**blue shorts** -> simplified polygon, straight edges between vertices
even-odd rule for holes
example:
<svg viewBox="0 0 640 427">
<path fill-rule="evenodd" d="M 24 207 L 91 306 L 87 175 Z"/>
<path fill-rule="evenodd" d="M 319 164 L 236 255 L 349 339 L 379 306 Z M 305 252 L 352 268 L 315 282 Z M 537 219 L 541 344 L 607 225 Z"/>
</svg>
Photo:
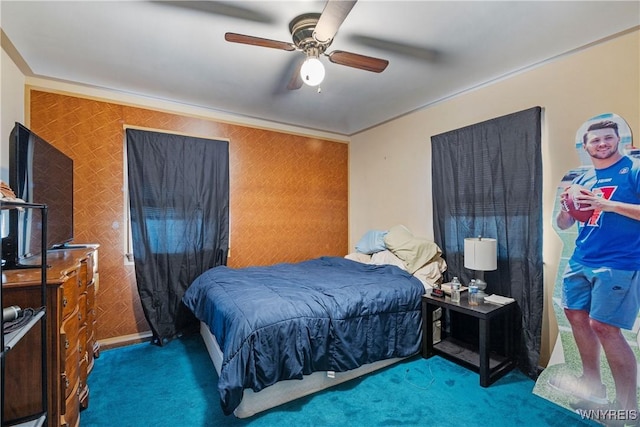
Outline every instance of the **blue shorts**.
<svg viewBox="0 0 640 427">
<path fill-rule="evenodd" d="M 640 271 L 634 271 L 618 270 L 605 267 L 591 268 L 570 260 L 563 275 L 563 285 L 562 304 L 565 309 L 582 310 L 589 312 L 590 318 L 620 328 L 631 330 L 638 315 L 640 307 Z"/>
</svg>

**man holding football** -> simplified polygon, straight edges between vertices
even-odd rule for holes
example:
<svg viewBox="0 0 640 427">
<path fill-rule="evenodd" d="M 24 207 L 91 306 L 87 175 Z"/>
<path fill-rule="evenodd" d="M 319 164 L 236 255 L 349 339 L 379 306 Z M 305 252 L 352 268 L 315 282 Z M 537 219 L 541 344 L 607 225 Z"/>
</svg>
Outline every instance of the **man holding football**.
<svg viewBox="0 0 640 427">
<path fill-rule="evenodd" d="M 618 126 L 614 121 L 606 120 L 590 125 L 583 137 L 583 148 L 591 158 L 594 168 L 573 180 L 573 184 L 584 187 L 583 191 L 571 193 L 568 187 L 560 196 L 562 208 L 555 221 L 559 229 L 566 229 L 578 222 L 578 233 L 575 250 L 564 273 L 562 302 L 580 354 L 583 372 L 581 378 L 561 377 L 549 380 L 552 386 L 570 392 L 580 398 L 599 404 L 608 404 L 606 387 L 602 383 L 600 368 L 600 351 L 601 345 L 614 378 L 616 396 L 614 408 L 633 415 L 633 421 L 638 421 L 637 384 L 637 362 L 633 351 L 621 332 L 621 328 L 632 330 L 640 308 L 640 161 L 620 153 Z M 575 219 L 568 203 L 579 205 L 578 211 L 594 211 L 584 223 Z"/>
</svg>

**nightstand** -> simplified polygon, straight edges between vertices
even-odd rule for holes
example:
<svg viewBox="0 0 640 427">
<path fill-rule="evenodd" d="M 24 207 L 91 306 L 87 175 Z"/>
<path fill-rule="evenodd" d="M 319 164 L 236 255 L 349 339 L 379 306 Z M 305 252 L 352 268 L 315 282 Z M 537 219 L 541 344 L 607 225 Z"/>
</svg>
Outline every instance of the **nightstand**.
<svg viewBox="0 0 640 427">
<path fill-rule="evenodd" d="M 467 299 L 464 295 L 459 303 L 452 302 L 448 296 L 444 298 L 431 297 L 427 294 L 422 296 L 423 337 L 422 356 L 426 358 L 439 355 L 456 362 L 479 373 L 481 387 L 487 387 L 515 367 L 514 336 L 513 325 L 516 306 L 515 302 L 504 305 L 493 304 L 482 302 L 478 305 L 469 305 Z M 466 343 L 447 335 L 445 323 L 450 316 L 453 311 L 477 319 L 479 328 L 478 345 Z M 505 339 L 502 354 L 490 351 L 490 335 L 492 327 L 496 327 L 499 322 L 505 330 Z M 443 311 L 442 318 L 441 341 L 434 344 L 433 339 L 433 328 L 425 326 L 433 324 L 433 313 L 440 306 Z"/>
</svg>

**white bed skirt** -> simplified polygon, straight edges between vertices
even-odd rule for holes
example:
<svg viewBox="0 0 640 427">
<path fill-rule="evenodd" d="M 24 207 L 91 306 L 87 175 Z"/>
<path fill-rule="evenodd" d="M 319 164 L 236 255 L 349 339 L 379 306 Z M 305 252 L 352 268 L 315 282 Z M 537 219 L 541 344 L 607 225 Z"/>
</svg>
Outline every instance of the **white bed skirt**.
<svg viewBox="0 0 640 427">
<path fill-rule="evenodd" d="M 246 418 L 258 413 L 296 399 L 336 385 L 391 365 L 406 358 L 392 358 L 364 365 L 356 369 L 345 372 L 316 372 L 306 376 L 301 380 L 287 380 L 281 381 L 258 392 L 245 388 L 242 401 L 233 414 L 239 418 Z M 210 356 L 219 375 L 223 359 L 222 353 L 214 337 L 205 323 L 201 322 L 200 331 Z"/>
</svg>

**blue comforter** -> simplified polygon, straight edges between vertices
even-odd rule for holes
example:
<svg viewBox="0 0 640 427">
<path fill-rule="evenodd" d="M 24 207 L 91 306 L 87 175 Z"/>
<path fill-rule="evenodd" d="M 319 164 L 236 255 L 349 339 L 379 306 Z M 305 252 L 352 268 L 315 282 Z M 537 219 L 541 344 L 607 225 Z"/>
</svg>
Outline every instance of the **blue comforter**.
<svg viewBox="0 0 640 427">
<path fill-rule="evenodd" d="M 199 276 L 185 293 L 183 300 L 197 318 L 208 325 L 223 352 L 223 361 L 218 386 L 223 412 L 228 415 L 240 404 L 244 387 L 258 391 L 281 380 L 297 379 L 316 371 L 345 371 L 379 360 L 416 354 L 420 347 L 422 330 L 420 304 L 424 288 L 419 280 L 395 266 L 368 265 L 337 257 L 324 257 L 298 263 L 236 269 L 216 267 Z"/>
</svg>

